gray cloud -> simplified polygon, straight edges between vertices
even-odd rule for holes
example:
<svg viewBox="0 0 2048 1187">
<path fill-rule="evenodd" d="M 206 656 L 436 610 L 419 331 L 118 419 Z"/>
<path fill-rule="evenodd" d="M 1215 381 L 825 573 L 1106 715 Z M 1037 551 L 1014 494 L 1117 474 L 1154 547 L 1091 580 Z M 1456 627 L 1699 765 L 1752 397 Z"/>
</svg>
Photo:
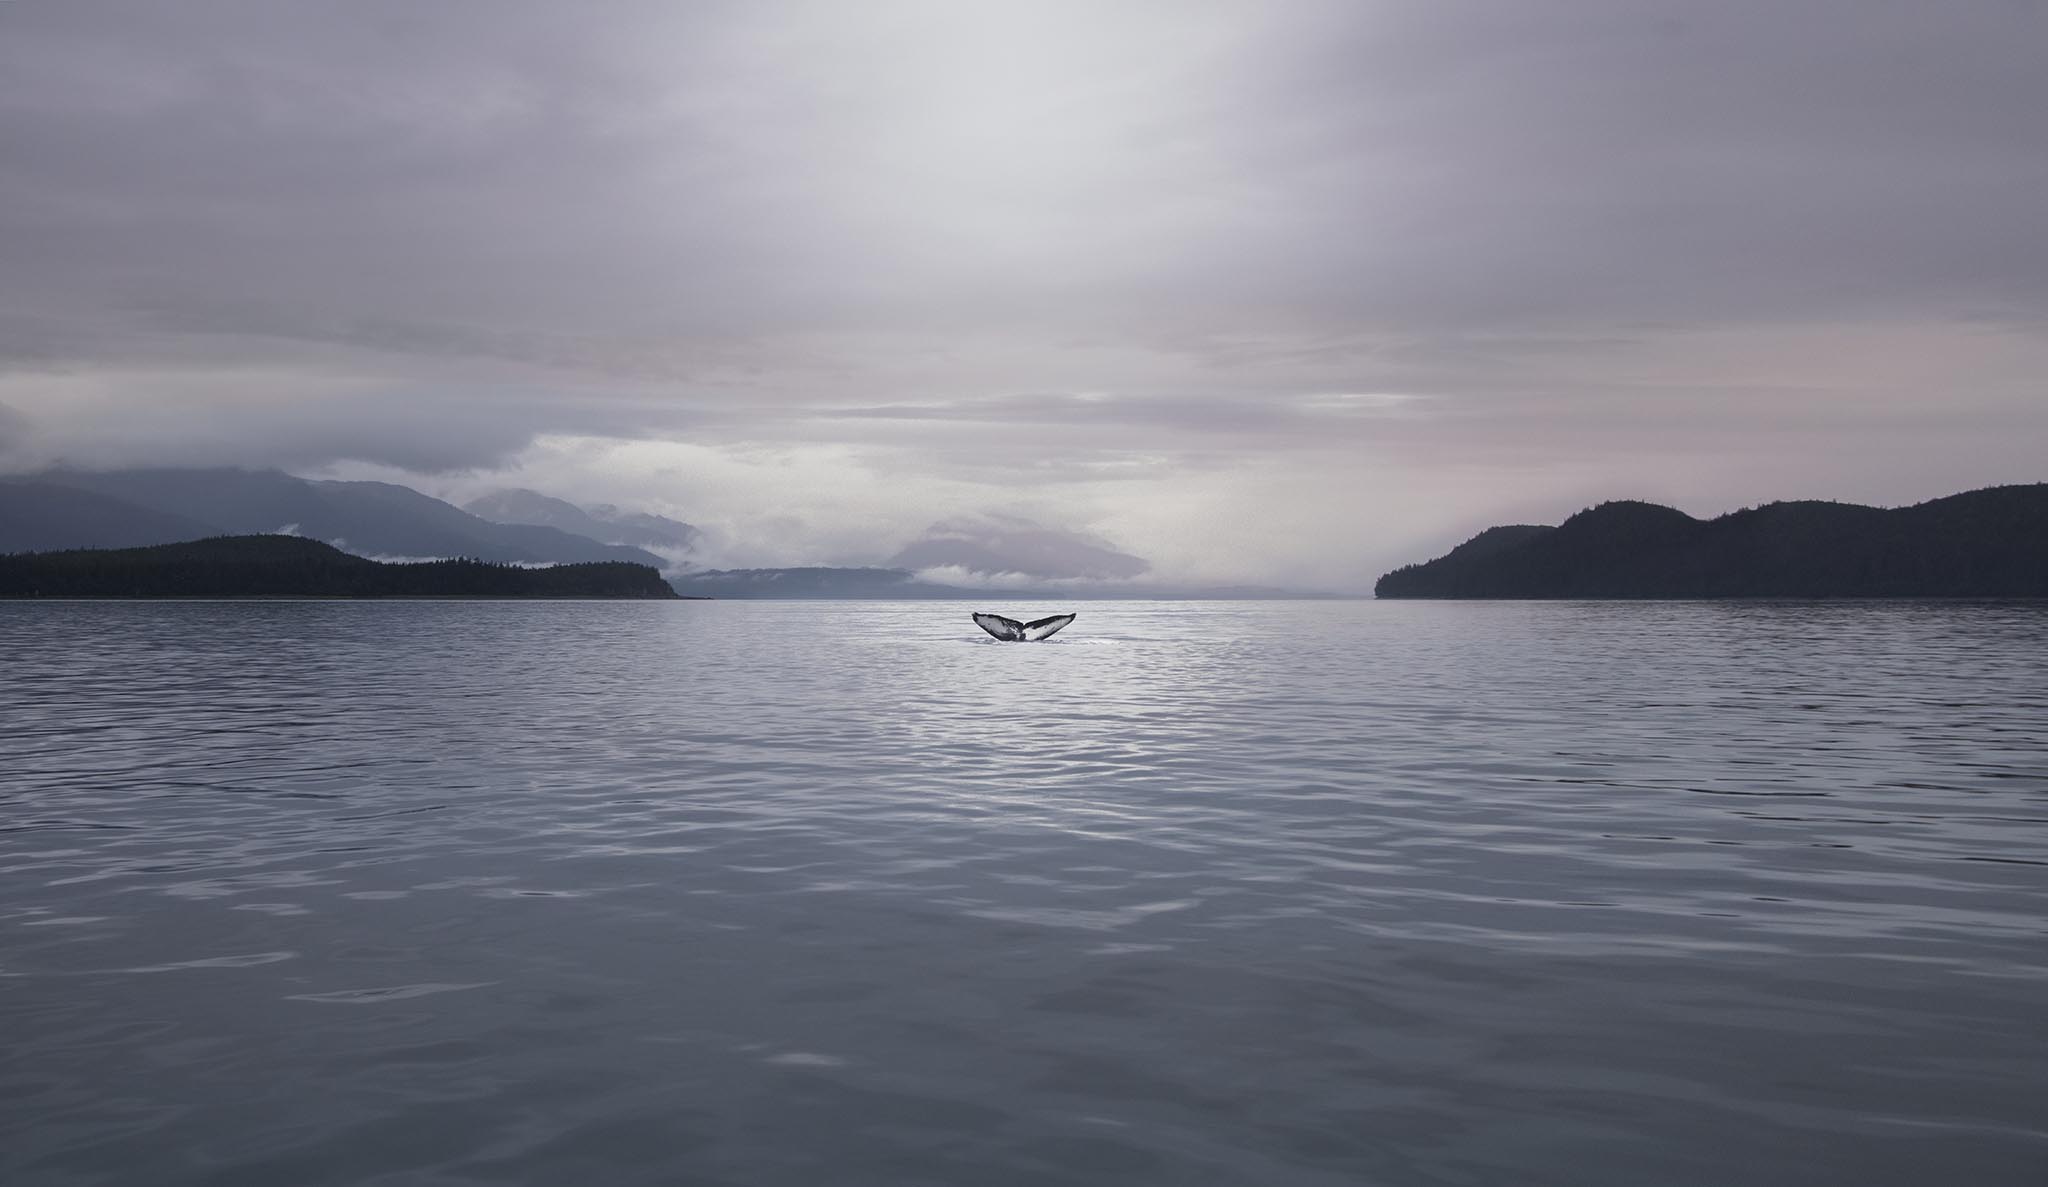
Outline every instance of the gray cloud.
<svg viewBox="0 0 2048 1187">
<path fill-rule="evenodd" d="M 76 4 L 26 0 L 0 6 L 0 401 L 15 409 L 0 464 L 122 460 L 374 465 L 427 474 L 534 468 L 618 501 L 776 504 L 755 524 L 734 510 L 726 530 L 779 555 L 847 528 L 837 508 L 780 503 L 751 477 L 770 454 L 822 475 L 888 474 L 979 514 L 1032 491 L 1041 515 L 1109 525 L 1122 545 L 1170 566 L 1180 540 L 1252 549 L 1192 527 L 1196 490 L 1233 490 L 1248 518 L 1285 529 L 1257 563 L 1353 580 L 1413 541 L 1462 529 L 1468 502 L 1513 518 L 1585 493 L 1648 493 L 1710 505 L 1792 495 L 1922 498 L 1929 487 L 2039 477 L 2048 335 L 2048 121 L 2048 4 L 1997 0 L 1926 6 L 1831 0 L 1691 4 L 1580 0 L 1533 4 L 610 4 L 601 10 L 534 2 Z M 597 438 L 722 451 L 725 491 L 656 467 L 638 492 L 559 468 Z M 1329 570 L 1321 513 L 1286 500 L 1378 500 L 1347 569 Z M 880 554 L 929 524 L 878 491 L 869 509 Z"/>
</svg>

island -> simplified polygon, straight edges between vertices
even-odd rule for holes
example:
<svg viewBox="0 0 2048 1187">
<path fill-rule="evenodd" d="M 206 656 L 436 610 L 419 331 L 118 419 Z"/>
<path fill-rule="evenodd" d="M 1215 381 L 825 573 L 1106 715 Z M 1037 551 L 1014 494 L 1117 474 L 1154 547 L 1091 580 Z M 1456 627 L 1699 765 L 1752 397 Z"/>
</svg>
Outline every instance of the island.
<svg viewBox="0 0 2048 1187">
<path fill-rule="evenodd" d="M 1701 521 L 1672 508 L 1636 501 L 1609 502 L 1578 513 L 1557 526 L 1518 525 L 1489 528 L 1440 558 L 1390 571 L 1374 587 L 1379 598 L 1523 599 L 1914 598 L 2048 598 L 2048 483 L 1989 487 L 1894 510 L 1819 501 L 1777 502 Z"/>
<path fill-rule="evenodd" d="M 391 563 L 356 556 L 319 541 L 289 535 L 239 535 L 126 549 L 85 549 L 0 555 L 0 598 L 478 598 L 569 599 L 678 599 L 678 595 L 652 566 L 627 562 L 592 562 L 529 567 L 462 559 Z"/>
</svg>

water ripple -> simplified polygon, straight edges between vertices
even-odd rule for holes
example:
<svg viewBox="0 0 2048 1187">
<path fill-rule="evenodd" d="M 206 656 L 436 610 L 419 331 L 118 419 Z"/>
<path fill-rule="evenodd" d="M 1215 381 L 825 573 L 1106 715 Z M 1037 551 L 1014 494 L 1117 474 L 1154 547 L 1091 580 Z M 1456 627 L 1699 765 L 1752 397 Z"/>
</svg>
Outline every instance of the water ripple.
<svg viewBox="0 0 2048 1187">
<path fill-rule="evenodd" d="M 14 1043 L 0 1080 L 0 1181 L 13 1184 L 531 1181 L 815 1183 L 2026 1183 L 2048 1162 L 2048 1029 L 2048 606 L 2016 604 L 1097 604 L 1047 646 L 994 645 L 951 604 L 277 603 L 0 605 L 0 1019 Z"/>
</svg>

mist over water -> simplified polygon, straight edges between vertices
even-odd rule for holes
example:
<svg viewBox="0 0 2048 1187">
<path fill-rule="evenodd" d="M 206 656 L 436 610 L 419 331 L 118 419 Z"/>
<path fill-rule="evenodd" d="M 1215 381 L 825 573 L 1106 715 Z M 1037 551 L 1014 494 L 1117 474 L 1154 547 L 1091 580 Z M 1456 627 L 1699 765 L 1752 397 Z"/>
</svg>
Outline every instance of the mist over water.
<svg viewBox="0 0 2048 1187">
<path fill-rule="evenodd" d="M 938 603 L 273 603 L 0 604 L 0 1180 L 12 1186 L 95 1183 L 1422 1184 L 2038 1183 L 2048 1133 L 2048 604 L 1092 603 L 1052 642 L 1005 646 L 979 633 L 967 612 L 1063 609 Z"/>
</svg>

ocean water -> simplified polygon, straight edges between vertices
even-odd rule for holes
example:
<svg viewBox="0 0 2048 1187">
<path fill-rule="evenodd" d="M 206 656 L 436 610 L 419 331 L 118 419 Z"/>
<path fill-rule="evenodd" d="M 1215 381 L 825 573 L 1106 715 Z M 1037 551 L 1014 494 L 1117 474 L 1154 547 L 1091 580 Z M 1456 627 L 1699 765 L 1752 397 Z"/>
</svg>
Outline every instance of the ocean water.
<svg viewBox="0 0 2048 1187">
<path fill-rule="evenodd" d="M 952 603 L 0 603 L 0 1184 L 92 1184 L 2039 1184 L 2048 1181 L 2048 604 L 1081 603 L 1079 622 L 1045 645 L 995 644 Z"/>
</svg>

